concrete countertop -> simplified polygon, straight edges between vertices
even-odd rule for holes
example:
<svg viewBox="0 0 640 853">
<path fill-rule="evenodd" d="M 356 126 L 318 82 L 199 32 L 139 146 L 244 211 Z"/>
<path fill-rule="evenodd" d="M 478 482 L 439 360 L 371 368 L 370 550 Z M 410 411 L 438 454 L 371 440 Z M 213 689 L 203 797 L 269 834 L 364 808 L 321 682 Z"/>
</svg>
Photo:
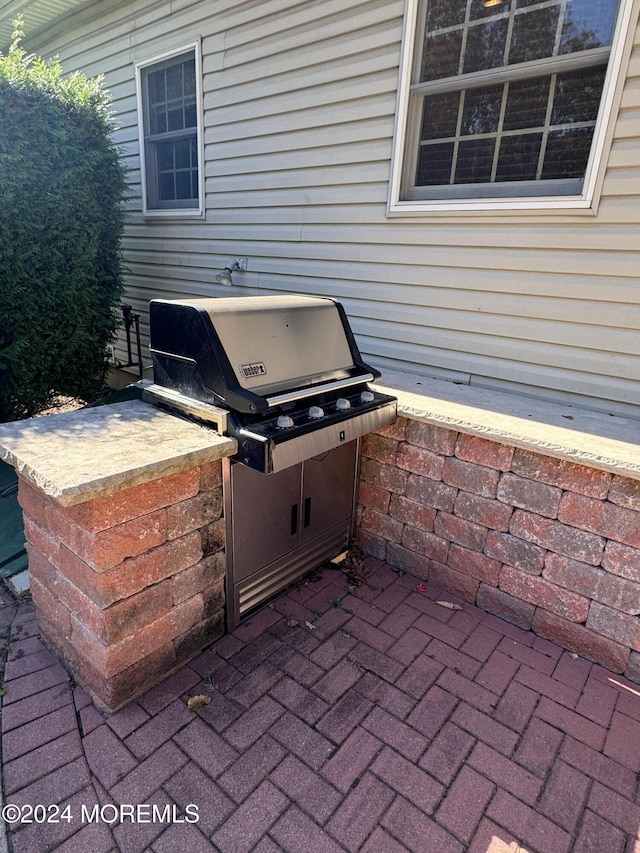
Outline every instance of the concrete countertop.
<svg viewBox="0 0 640 853">
<path fill-rule="evenodd" d="M 386 370 L 375 388 L 398 397 L 398 414 L 409 418 L 460 431 L 631 478 L 640 480 L 640 420 L 609 415 L 567 405 L 546 402 L 511 394 Z"/>
<path fill-rule="evenodd" d="M 138 400 L 124 402 L 0 425 L 0 457 L 43 491 L 64 505 L 71 505 L 235 454 L 236 441 Z M 471 434 L 640 480 L 640 421 L 449 382 L 387 370 L 375 388 L 398 397 L 398 415 Z"/>
<path fill-rule="evenodd" d="M 60 414 L 14 422 L 0 425 L 0 457 L 41 490 L 64 505 L 71 505 L 232 455 L 237 451 L 236 440 L 215 434 L 212 430 L 170 414 L 139 400 L 81 409 Z"/>
</svg>

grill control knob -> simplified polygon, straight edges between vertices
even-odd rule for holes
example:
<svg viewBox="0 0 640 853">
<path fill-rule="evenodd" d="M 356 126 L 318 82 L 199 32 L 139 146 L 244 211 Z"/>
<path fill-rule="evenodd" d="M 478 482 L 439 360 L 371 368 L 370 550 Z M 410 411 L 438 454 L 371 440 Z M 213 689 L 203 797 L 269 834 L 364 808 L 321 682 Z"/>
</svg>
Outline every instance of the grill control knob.
<svg viewBox="0 0 640 853">
<path fill-rule="evenodd" d="M 280 415 L 277 419 L 277 427 L 283 429 L 290 428 L 294 426 L 294 421 L 290 416 L 286 415 Z"/>
<path fill-rule="evenodd" d="M 349 400 L 345 398 L 338 398 L 336 402 L 336 408 L 339 410 L 347 410 L 351 408 L 351 404 Z"/>
<path fill-rule="evenodd" d="M 324 410 L 320 407 L 315 405 L 310 407 L 308 412 L 308 416 L 313 419 L 318 419 L 324 417 Z"/>
<path fill-rule="evenodd" d="M 366 390 L 361 393 L 360 397 L 360 401 L 364 403 L 370 403 L 374 401 L 374 393 L 370 391 Z"/>
</svg>

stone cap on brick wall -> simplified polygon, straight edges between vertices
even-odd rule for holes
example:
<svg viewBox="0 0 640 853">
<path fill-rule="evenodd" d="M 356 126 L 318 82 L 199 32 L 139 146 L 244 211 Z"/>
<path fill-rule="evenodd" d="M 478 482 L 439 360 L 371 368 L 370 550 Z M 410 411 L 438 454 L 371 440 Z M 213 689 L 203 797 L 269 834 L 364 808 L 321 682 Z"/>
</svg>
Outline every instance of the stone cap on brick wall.
<svg viewBox="0 0 640 853">
<path fill-rule="evenodd" d="M 398 396 L 398 415 L 504 443 L 635 479 L 640 479 L 640 421 L 591 411 L 559 403 L 550 403 L 512 394 L 392 371 L 386 371 L 376 386 L 377 390 Z"/>
<path fill-rule="evenodd" d="M 212 430 L 170 414 L 138 399 L 0 425 L 0 457 L 46 494 L 64 505 L 75 504 L 233 455 L 237 450 L 236 440 L 218 435 Z"/>
</svg>

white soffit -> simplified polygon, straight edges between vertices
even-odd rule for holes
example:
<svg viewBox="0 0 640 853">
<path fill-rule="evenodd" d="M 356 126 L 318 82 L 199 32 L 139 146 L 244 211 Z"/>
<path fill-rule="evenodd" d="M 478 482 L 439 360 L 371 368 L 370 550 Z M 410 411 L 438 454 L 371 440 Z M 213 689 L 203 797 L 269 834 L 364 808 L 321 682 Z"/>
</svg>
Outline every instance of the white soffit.
<svg viewBox="0 0 640 853">
<path fill-rule="evenodd" d="M 15 21 L 18 16 L 22 16 L 24 23 L 24 30 L 25 34 L 24 45 L 28 52 L 29 39 L 33 36 L 41 33 L 58 20 L 72 12 L 82 5 L 87 5 L 91 0 L 10 0 L 0 6 L 0 52 L 6 52 L 10 43 Z"/>
</svg>

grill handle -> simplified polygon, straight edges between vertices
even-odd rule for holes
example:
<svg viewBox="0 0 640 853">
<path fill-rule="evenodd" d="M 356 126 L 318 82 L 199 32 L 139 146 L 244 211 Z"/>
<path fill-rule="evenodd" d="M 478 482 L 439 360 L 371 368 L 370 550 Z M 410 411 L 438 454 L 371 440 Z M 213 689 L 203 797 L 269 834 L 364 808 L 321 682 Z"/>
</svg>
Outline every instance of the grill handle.
<svg viewBox="0 0 640 853">
<path fill-rule="evenodd" d="M 291 506 L 291 536 L 297 535 L 298 529 L 298 522 L 299 514 L 298 510 L 299 508 L 297 502 Z"/>
<path fill-rule="evenodd" d="M 307 497 L 304 502 L 303 527 L 308 528 L 310 524 L 311 518 L 311 497 Z"/>
<path fill-rule="evenodd" d="M 322 392 L 333 391 L 350 387 L 365 382 L 373 381 L 375 377 L 370 373 L 360 375 L 317 385 L 306 386 L 306 388 L 295 390 L 266 398 L 269 407 L 280 405 L 287 403 L 299 401 Z"/>
</svg>

